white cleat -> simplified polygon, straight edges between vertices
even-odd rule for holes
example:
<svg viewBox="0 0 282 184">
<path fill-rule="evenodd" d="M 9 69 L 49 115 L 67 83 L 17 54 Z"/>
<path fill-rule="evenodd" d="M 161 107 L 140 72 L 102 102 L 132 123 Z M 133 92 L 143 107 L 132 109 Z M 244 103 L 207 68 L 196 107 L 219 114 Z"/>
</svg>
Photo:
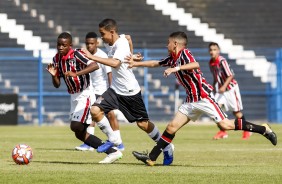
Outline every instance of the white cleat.
<svg viewBox="0 0 282 184">
<path fill-rule="evenodd" d="M 80 151 L 94 151 L 94 148 L 85 144 L 83 144 L 74 148 L 77 150 Z"/>
<path fill-rule="evenodd" d="M 107 157 L 106 157 L 101 161 L 98 163 L 103 164 L 109 164 L 114 162 L 122 158 L 123 155 L 121 151 L 117 150 L 116 152 L 108 154 Z"/>
</svg>

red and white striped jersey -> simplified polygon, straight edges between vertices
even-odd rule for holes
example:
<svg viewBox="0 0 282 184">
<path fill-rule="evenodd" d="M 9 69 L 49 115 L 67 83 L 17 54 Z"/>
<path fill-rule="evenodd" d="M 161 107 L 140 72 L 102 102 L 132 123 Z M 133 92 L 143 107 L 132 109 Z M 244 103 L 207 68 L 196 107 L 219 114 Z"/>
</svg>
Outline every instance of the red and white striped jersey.
<svg viewBox="0 0 282 184">
<path fill-rule="evenodd" d="M 233 71 L 230 67 L 227 61 L 224 57 L 220 56 L 214 61 L 210 60 L 209 64 L 211 72 L 212 72 L 214 79 L 214 81 L 218 83 L 218 88 L 220 88 L 225 82 L 227 78 L 228 77 L 233 75 L 234 77 L 234 73 Z M 233 78 L 227 87 L 226 91 L 227 90 L 229 90 L 234 87 L 237 83 L 237 81 Z"/>
<path fill-rule="evenodd" d="M 68 93 L 72 94 L 81 92 L 85 89 L 90 85 L 90 74 L 81 75 L 76 77 L 69 77 L 65 78 L 64 73 L 68 71 L 77 72 L 81 71 L 82 70 L 87 67 L 88 62 L 91 61 L 86 57 L 84 56 L 83 52 L 79 50 L 75 50 L 71 49 L 66 56 L 61 56 L 58 52 L 53 58 L 53 63 L 57 68 L 57 76 L 62 77 L 63 77 L 65 82 L 68 89 Z"/>
<path fill-rule="evenodd" d="M 209 84 L 207 82 L 202 73 L 200 69 L 194 69 L 192 70 L 178 70 L 180 71 L 174 73 L 179 83 L 185 88 L 187 96 L 186 98 L 186 102 L 190 103 L 199 101 L 202 99 L 207 97 L 213 89 L 213 87 Z M 183 49 L 176 55 L 172 54 L 170 55 L 166 58 L 163 59 L 158 63 L 162 66 L 169 66 L 172 68 L 179 66 L 188 64 L 196 61 L 193 56 L 191 52 L 187 49 Z"/>
</svg>

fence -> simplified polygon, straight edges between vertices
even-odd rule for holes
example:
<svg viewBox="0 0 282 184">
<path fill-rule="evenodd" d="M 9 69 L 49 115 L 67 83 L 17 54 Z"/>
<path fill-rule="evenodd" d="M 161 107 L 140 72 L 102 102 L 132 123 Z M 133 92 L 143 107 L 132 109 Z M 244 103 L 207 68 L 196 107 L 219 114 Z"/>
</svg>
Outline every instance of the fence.
<svg viewBox="0 0 282 184">
<path fill-rule="evenodd" d="M 43 90 L 43 80 L 44 82 L 43 71 L 44 71 L 42 62 L 41 51 L 38 57 L 33 57 L 33 55 L 23 56 L 20 54 L 15 55 L 14 53 L 24 52 L 24 49 L 12 49 L 7 48 L 3 49 L 0 49 L 0 61 L 14 61 L 16 60 L 20 62 L 29 60 L 37 62 L 37 91 L 20 92 L 17 94 L 21 97 L 24 96 L 33 97 L 37 97 L 37 111 L 38 123 L 41 124 L 43 123 L 43 102 L 45 97 L 49 97 L 51 96 L 55 97 L 68 96 L 67 92 L 51 92 Z M 273 88 L 269 86 L 266 91 L 241 91 L 242 95 L 255 96 L 262 96 L 267 97 L 268 101 L 267 106 L 267 117 L 269 121 L 274 122 L 282 123 L 282 84 L 281 67 L 282 57 L 282 48 L 277 51 L 275 63 L 277 70 L 276 77 L 277 75 L 277 87 Z M 148 68 L 144 68 L 143 83 L 144 88 L 143 93 L 144 101 L 147 108 L 150 113 L 149 96 L 159 97 L 164 96 L 179 95 L 173 90 L 166 93 L 159 91 L 149 91 L 148 72 Z M 166 55 L 167 51 L 164 49 L 140 49 L 135 52 L 141 52 L 146 60 L 151 59 L 158 59 Z M 206 49 L 191 49 L 193 53 L 197 53 L 197 59 L 202 60 L 208 60 L 207 51 Z M 180 91 L 179 96 L 185 96 L 185 92 Z M 177 106 L 175 104 L 175 109 Z"/>
</svg>

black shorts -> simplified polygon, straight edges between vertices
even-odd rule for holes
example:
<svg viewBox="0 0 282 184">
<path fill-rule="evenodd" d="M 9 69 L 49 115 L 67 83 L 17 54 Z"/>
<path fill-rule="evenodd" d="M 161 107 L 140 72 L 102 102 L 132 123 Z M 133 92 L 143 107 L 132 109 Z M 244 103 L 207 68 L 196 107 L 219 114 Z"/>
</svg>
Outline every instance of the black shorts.
<svg viewBox="0 0 282 184">
<path fill-rule="evenodd" d="M 102 96 L 98 98 L 97 99 L 94 103 L 93 106 L 97 106 L 103 110 L 106 115 L 109 111 L 116 109 L 119 109 L 124 115 L 129 122 L 132 122 L 144 120 L 149 120 L 148 114 L 140 92 L 138 94 L 130 96 L 126 96 L 117 94 L 113 89 L 109 88 L 102 94 Z"/>
</svg>

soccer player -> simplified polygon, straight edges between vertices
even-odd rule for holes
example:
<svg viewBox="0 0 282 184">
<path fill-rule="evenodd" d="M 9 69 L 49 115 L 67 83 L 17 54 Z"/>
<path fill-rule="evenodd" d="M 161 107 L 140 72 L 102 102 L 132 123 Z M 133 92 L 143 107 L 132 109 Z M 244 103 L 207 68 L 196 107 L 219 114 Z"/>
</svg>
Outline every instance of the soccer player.
<svg viewBox="0 0 282 184">
<path fill-rule="evenodd" d="M 68 89 L 68 91 L 71 96 L 71 101 L 70 118 L 71 122 L 70 127 L 73 132 L 78 139 L 84 142 L 88 145 L 96 149 L 103 144 L 102 140 L 95 136 L 88 133 L 86 130 L 88 126 L 91 122 L 91 117 L 89 115 L 91 104 L 90 75 L 89 73 L 99 68 L 97 64 L 93 61 L 85 57 L 83 53 L 79 50 L 74 50 L 72 47 L 72 37 L 68 32 L 63 32 L 58 36 L 57 43 L 57 48 L 58 52 L 53 58 L 53 63 L 48 64 L 47 69 L 50 74 L 51 74 L 54 87 L 59 88 L 61 83 L 60 78 L 62 77 L 64 80 Z M 111 148 L 106 151 L 107 157 L 98 163 L 111 163 L 121 158 L 122 154 L 118 149 Z"/>
<path fill-rule="evenodd" d="M 237 81 L 235 80 L 233 71 L 230 67 L 228 62 L 224 57 L 220 56 L 220 48 L 218 44 L 214 42 L 209 44 L 209 51 L 211 58 L 209 64 L 210 69 L 213 75 L 214 80 L 213 85 L 216 90 L 215 99 L 219 105 L 224 105 L 226 111 L 232 111 L 234 116 L 238 119 L 245 119 L 245 118 L 242 112 L 243 108 L 239 87 Z M 228 136 L 227 132 L 219 127 L 220 131 L 212 139 L 220 139 L 227 138 Z M 243 131 L 242 139 L 246 140 L 250 137 L 251 133 L 247 131 Z"/>
<path fill-rule="evenodd" d="M 96 99 L 98 99 L 108 88 L 111 84 L 112 80 L 112 71 L 111 67 L 98 63 L 96 64 L 100 67 L 96 70 L 94 72 L 90 73 L 92 85 L 92 90 L 93 88 Z M 97 34 L 94 32 L 90 32 L 86 34 L 85 39 L 85 44 L 87 49 L 92 55 L 97 56 L 103 58 L 108 58 L 108 56 L 105 52 L 98 48 L 99 42 L 97 39 Z M 120 135 L 118 126 L 118 122 L 115 115 L 114 111 L 109 111 L 111 112 L 108 112 L 107 116 L 110 122 L 110 124 L 114 132 L 119 139 L 121 139 Z M 91 147 L 84 143 L 84 144 L 81 145 L 74 148 L 77 150 L 84 151 L 92 151 L 95 149 Z M 87 132 L 90 134 L 94 135 L 95 129 L 95 122 L 92 122 L 87 128 Z M 124 150 L 124 146 L 122 143 L 116 147 L 122 151 Z M 129 43 L 131 43 L 131 40 L 129 35 L 127 37 Z M 121 140 L 119 141 L 122 142 Z"/>
<path fill-rule="evenodd" d="M 118 28 L 115 20 L 111 19 L 104 19 L 99 25 L 99 31 L 104 42 L 108 44 L 107 48 L 108 50 L 108 59 L 94 56 L 85 49 L 83 49 L 89 59 L 95 60 L 95 61 L 112 67 L 113 80 L 111 85 L 106 92 L 102 94 L 102 97 L 98 98 L 91 108 L 91 113 L 95 122 L 104 123 L 108 123 L 108 121 L 104 114 L 114 109 L 119 109 L 124 115 L 129 122 L 136 122 L 138 127 L 147 133 L 152 140 L 157 141 L 160 139 L 160 133 L 157 127 L 150 121 L 142 98 L 140 86 L 139 85 L 132 70 L 128 68 L 128 64 L 125 61 L 125 57 L 131 54 L 128 42 L 125 37 L 120 37 L 118 33 Z M 173 145 L 169 144 L 163 149 L 164 157 L 163 165 L 170 165 L 173 160 Z M 104 145 L 100 146 L 96 151 L 103 152 L 115 145 L 121 144 L 120 142 L 106 141 Z"/>
<path fill-rule="evenodd" d="M 238 118 L 234 120 L 229 120 L 218 105 L 213 98 L 210 97 L 210 93 L 213 89 L 211 85 L 207 83 L 200 69 L 199 63 L 194 58 L 190 51 L 186 48 L 187 44 L 187 35 L 183 32 L 174 32 L 169 35 L 167 48 L 170 55 L 160 61 L 153 60 L 141 62 L 134 62 L 131 56 L 128 59 L 129 67 L 157 67 L 161 66 L 168 67 L 164 72 L 164 76 L 167 77 L 173 73 L 179 82 L 186 90 L 187 95 L 186 100 L 180 107 L 173 119 L 168 125 L 156 145 L 149 154 L 141 153 L 133 151 L 133 155 L 138 159 L 148 165 L 153 166 L 161 152 L 165 147 L 171 143 L 177 131 L 191 120 L 196 121 L 201 114 L 205 114 L 212 118 L 223 130 L 244 130 L 258 133 L 270 140 L 273 145 L 277 145 L 277 139 L 276 135 L 267 124 L 259 125 L 253 124 L 243 119 Z"/>
</svg>

